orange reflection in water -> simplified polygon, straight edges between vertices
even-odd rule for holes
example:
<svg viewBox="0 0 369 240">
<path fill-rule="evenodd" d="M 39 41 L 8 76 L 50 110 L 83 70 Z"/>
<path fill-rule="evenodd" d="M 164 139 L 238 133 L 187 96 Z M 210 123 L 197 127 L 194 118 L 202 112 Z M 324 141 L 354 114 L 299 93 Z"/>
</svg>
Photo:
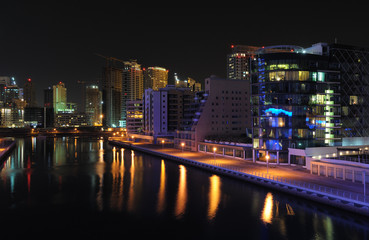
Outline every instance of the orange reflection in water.
<svg viewBox="0 0 369 240">
<path fill-rule="evenodd" d="M 164 210 L 165 206 L 165 197 L 166 179 L 165 168 L 165 164 L 164 160 L 161 160 L 161 168 L 160 179 L 160 183 L 158 195 L 157 211 L 159 214 Z"/>
<path fill-rule="evenodd" d="M 273 195 L 269 192 L 268 192 L 265 199 L 264 206 L 263 211 L 262 209 L 261 220 L 265 223 L 269 223 L 269 225 L 272 221 L 273 215 Z"/>
<path fill-rule="evenodd" d="M 186 168 L 182 165 L 180 165 L 179 168 L 179 184 L 178 189 L 176 202 L 175 209 L 175 217 L 178 219 L 182 218 L 186 210 L 187 196 L 187 189 L 186 172 Z"/>
<path fill-rule="evenodd" d="M 127 209 L 128 207 L 128 211 L 132 211 L 134 210 L 135 196 L 134 186 L 135 174 L 135 155 L 133 149 L 131 152 L 131 160 L 130 177 L 131 175 L 130 182 L 129 191 L 128 200 L 128 204 Z"/>
<path fill-rule="evenodd" d="M 121 151 L 113 149 L 113 161 L 111 165 L 112 187 L 112 195 L 110 199 L 110 204 L 111 208 L 120 211 L 122 210 L 123 194 L 123 182 L 125 169 L 124 168 L 124 159 L 119 156 L 120 154 L 123 155 L 124 151 L 120 150 Z"/>
<path fill-rule="evenodd" d="M 219 205 L 221 198 L 221 181 L 219 176 L 214 175 L 209 178 L 210 179 L 209 196 L 208 216 L 208 220 L 212 220 L 215 217 L 218 210 Z"/>
</svg>

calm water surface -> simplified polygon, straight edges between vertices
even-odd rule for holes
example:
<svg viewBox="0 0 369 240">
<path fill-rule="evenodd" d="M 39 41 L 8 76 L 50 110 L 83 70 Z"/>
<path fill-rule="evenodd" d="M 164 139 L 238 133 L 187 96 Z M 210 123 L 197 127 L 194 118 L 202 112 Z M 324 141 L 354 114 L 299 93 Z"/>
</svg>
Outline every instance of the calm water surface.
<svg viewBox="0 0 369 240">
<path fill-rule="evenodd" d="M 2 239 L 36 236 L 40 239 L 102 239 L 144 237 L 157 236 L 174 239 L 342 239 L 369 239 L 369 219 L 273 191 L 250 184 L 214 174 L 134 151 L 112 147 L 102 140 L 82 138 L 65 137 L 41 139 L 33 138 L 17 139 L 17 148 L 1 167 L 0 176 L 0 221 Z"/>
</svg>

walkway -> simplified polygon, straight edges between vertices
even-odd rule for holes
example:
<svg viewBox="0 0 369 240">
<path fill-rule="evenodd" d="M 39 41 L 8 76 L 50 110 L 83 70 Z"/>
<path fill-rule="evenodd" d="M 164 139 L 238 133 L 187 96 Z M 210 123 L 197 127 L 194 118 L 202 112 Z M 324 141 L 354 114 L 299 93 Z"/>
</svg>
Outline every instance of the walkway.
<svg viewBox="0 0 369 240">
<path fill-rule="evenodd" d="M 215 155 L 201 152 L 190 152 L 172 148 L 164 148 L 160 145 L 147 144 L 128 142 L 121 142 L 124 144 L 132 145 L 133 148 L 141 148 L 155 153 L 161 153 L 180 158 L 191 160 L 196 162 L 203 163 L 226 169 L 231 171 L 244 173 L 266 179 L 271 183 L 283 184 L 285 185 L 299 188 L 306 192 L 310 191 L 323 194 L 325 199 L 333 197 L 337 197 L 344 201 L 345 200 L 350 202 L 353 204 L 367 202 L 363 204 L 367 206 L 369 205 L 369 196 L 363 197 L 364 184 L 360 182 L 354 182 L 346 180 L 336 179 L 329 177 L 313 175 L 307 170 L 300 166 L 279 165 L 269 164 L 267 173 L 267 164 L 254 163 L 251 161 L 231 158 L 220 155 Z"/>
<path fill-rule="evenodd" d="M 215 155 L 215 160 L 213 154 L 209 154 L 200 152 L 190 152 L 172 148 L 163 148 L 160 146 L 149 144 L 134 143 L 134 145 L 146 148 L 155 151 L 200 162 L 224 167 L 242 172 L 250 172 L 267 173 L 267 168 L 266 164 L 254 163 L 250 161 Z M 269 164 L 268 175 L 277 176 L 297 181 L 303 181 L 307 183 L 316 184 L 327 187 L 340 189 L 349 192 L 363 194 L 363 184 L 360 182 L 353 182 L 350 180 L 343 180 L 314 175 L 310 174 L 310 171 L 300 166 L 279 165 Z M 369 189 L 367 185 L 367 190 Z"/>
</svg>

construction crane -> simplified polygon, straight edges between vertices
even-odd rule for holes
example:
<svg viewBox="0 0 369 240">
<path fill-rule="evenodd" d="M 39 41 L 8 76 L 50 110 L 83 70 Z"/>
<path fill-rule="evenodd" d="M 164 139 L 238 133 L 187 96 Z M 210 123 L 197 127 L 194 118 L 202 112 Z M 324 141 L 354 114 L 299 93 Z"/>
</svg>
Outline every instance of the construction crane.
<svg viewBox="0 0 369 240">
<path fill-rule="evenodd" d="M 124 63 L 124 61 L 120 59 L 118 59 L 114 57 L 109 57 L 102 55 L 98 53 L 96 53 L 94 54 L 98 56 L 106 59 L 106 67 L 109 67 L 109 62 L 115 63 L 113 62 L 119 62 Z"/>
</svg>

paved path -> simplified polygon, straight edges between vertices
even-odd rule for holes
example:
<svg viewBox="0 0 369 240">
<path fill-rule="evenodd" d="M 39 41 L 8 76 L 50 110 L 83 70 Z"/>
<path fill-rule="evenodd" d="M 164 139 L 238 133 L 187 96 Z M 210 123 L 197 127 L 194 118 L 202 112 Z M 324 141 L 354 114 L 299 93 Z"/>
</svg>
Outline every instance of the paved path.
<svg viewBox="0 0 369 240">
<path fill-rule="evenodd" d="M 164 148 L 160 145 L 136 143 L 130 142 L 131 144 L 149 149 L 155 151 L 200 162 L 224 167 L 243 172 L 248 172 L 267 173 L 267 168 L 266 164 L 254 163 L 251 161 L 238 159 L 216 155 L 215 159 L 213 154 L 198 152 L 183 151 L 179 149 L 169 148 Z M 310 174 L 310 172 L 301 166 L 277 165 L 269 164 L 268 173 L 273 176 L 286 178 L 292 181 L 296 181 L 303 182 L 307 184 L 316 184 L 321 186 L 358 194 L 363 194 L 363 189 L 364 185 L 360 182 L 353 182 L 348 180 L 344 180 Z M 368 194 L 368 185 L 366 191 Z"/>
</svg>

